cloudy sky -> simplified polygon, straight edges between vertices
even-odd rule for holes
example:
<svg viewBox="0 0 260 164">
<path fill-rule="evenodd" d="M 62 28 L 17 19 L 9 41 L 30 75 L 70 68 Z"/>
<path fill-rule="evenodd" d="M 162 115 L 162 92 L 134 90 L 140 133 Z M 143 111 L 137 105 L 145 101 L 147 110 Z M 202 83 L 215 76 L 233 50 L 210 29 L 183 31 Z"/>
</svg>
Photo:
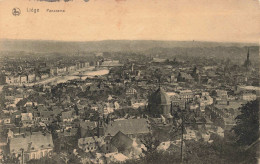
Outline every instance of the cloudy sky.
<svg viewBox="0 0 260 164">
<path fill-rule="evenodd" d="M 0 39 L 31 39 L 52 40 L 75 41 L 108 40 L 117 40 L 121 39 L 132 40 L 191 40 L 227 42 L 251 42 L 258 43 L 260 38 L 260 4 L 259 0 L 89 0 L 87 3 L 82 0 L 73 0 L 67 3 L 63 2 L 37 2 L 37 0 L 0 0 Z M 16 7 L 21 9 L 21 16 L 13 16 L 11 10 Z M 64 13 L 52 13 L 45 11 L 48 9 L 65 10 Z M 39 13 L 27 12 L 27 8 L 39 9 Z"/>
</svg>

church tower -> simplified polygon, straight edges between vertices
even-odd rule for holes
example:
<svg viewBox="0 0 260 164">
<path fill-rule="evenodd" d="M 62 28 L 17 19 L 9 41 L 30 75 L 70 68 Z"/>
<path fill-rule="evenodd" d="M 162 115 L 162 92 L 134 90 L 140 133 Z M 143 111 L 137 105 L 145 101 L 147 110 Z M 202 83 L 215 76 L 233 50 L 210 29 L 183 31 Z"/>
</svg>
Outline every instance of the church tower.
<svg viewBox="0 0 260 164">
<path fill-rule="evenodd" d="M 104 122 L 102 118 L 99 118 L 98 125 L 98 129 L 97 134 L 98 132 L 98 137 L 104 136 L 104 134 L 105 128 L 104 130 L 105 126 L 104 128 Z"/>
<path fill-rule="evenodd" d="M 250 60 L 250 56 L 249 49 L 248 47 L 247 58 L 244 63 L 244 67 L 248 70 L 251 66 L 252 65 Z"/>
<path fill-rule="evenodd" d="M 249 49 L 248 47 L 247 59 L 247 61 L 251 61 L 249 59 Z"/>
</svg>

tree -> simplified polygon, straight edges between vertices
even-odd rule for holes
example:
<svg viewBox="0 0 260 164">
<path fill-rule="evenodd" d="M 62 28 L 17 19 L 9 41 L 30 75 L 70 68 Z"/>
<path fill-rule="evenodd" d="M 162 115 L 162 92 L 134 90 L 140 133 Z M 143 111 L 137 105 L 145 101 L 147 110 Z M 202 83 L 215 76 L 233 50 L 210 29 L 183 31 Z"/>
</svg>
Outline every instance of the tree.
<svg viewBox="0 0 260 164">
<path fill-rule="evenodd" d="M 144 137 L 145 138 L 141 140 L 141 143 L 144 144 L 145 148 L 146 146 L 146 150 L 143 149 L 143 153 L 145 153 L 147 155 L 153 154 L 157 149 L 158 145 L 159 147 L 160 141 L 154 137 L 150 134 L 148 134 L 148 135 Z"/>
<path fill-rule="evenodd" d="M 248 145 L 252 143 L 258 139 L 259 137 L 259 101 L 258 99 L 250 102 L 249 102 L 241 107 L 240 110 L 241 110 L 241 114 L 236 117 L 236 126 L 233 127 L 233 129 L 238 138 L 237 143 L 241 145 L 242 146 Z"/>
</svg>

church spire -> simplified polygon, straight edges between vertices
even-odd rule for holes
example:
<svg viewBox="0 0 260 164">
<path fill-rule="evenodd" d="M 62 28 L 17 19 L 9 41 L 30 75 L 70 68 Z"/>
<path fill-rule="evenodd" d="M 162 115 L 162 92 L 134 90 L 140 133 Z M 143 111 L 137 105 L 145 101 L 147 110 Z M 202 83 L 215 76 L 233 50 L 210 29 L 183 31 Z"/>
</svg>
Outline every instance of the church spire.
<svg viewBox="0 0 260 164">
<path fill-rule="evenodd" d="M 249 54 L 250 56 L 249 49 L 248 47 L 247 58 L 245 61 L 244 66 L 246 67 L 247 71 L 251 65 L 251 62 L 249 58 L 250 57 Z"/>
<path fill-rule="evenodd" d="M 249 49 L 248 47 L 247 59 L 249 62 Z"/>
<path fill-rule="evenodd" d="M 159 83 L 159 89 L 161 89 L 161 82 L 160 77 L 158 81 Z"/>
</svg>

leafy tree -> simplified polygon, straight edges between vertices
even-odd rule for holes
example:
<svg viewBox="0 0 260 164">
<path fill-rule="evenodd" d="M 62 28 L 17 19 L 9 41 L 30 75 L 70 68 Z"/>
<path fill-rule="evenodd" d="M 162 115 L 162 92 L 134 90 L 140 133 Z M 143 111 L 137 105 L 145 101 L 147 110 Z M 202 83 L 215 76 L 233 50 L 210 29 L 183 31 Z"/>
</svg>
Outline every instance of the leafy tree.
<svg viewBox="0 0 260 164">
<path fill-rule="evenodd" d="M 233 129 L 238 138 L 237 142 L 242 146 L 249 145 L 255 141 L 259 138 L 259 101 L 258 99 L 256 100 L 249 102 L 240 108 L 241 112 L 241 114 L 236 117 L 236 125 Z"/>
<path fill-rule="evenodd" d="M 152 136 L 152 134 L 148 134 L 148 135 L 144 137 L 145 138 L 141 140 L 142 144 L 144 144 L 146 148 L 146 150 L 143 149 L 143 153 L 147 155 L 153 154 L 157 149 L 158 145 L 159 147 L 160 142 L 159 140 Z"/>
</svg>

